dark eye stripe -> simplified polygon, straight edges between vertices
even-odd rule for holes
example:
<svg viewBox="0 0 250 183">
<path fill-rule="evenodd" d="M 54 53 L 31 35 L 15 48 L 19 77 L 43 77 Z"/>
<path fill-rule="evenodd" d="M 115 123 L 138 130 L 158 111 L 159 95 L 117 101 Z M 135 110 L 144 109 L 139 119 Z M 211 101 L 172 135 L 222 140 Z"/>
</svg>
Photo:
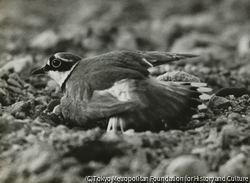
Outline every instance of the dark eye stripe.
<svg viewBox="0 0 250 183">
<path fill-rule="evenodd" d="M 55 59 L 55 56 L 54 55 L 49 58 L 49 63 L 51 63 L 51 61 Z"/>
<path fill-rule="evenodd" d="M 48 61 L 46 67 L 50 70 L 62 72 L 71 70 L 72 66 L 77 63 L 77 62 L 81 60 L 81 57 L 68 53 L 64 52 L 66 53 L 56 53 L 56 54 L 51 56 Z"/>
<path fill-rule="evenodd" d="M 47 64 L 46 67 L 48 70 L 55 71 L 63 72 L 64 71 L 69 71 L 75 63 L 69 62 L 65 62 L 58 59 L 57 60 L 62 63 L 58 66 L 55 65 L 55 67 L 53 63 L 54 60 L 51 61 L 50 64 Z"/>
</svg>

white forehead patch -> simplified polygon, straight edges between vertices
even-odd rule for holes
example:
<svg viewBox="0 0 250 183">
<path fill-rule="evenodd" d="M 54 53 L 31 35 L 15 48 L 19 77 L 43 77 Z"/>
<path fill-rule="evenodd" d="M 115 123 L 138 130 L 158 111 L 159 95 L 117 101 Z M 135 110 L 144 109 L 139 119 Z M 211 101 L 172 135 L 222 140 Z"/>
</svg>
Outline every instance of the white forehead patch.
<svg viewBox="0 0 250 183">
<path fill-rule="evenodd" d="M 61 60 L 67 62 L 69 62 L 69 60 L 62 57 L 61 58 L 60 55 L 60 53 L 56 53 L 55 55 L 54 53 L 55 58 L 57 58 L 60 57 L 60 59 Z"/>
<path fill-rule="evenodd" d="M 66 62 L 70 62 L 69 61 L 68 59 L 65 59 L 59 56 L 60 53 L 57 53 L 55 54 L 54 55 L 55 58 L 53 59 L 59 58 L 60 57 L 60 61 L 61 60 Z M 50 58 L 47 62 L 47 65 L 50 65 Z"/>
</svg>

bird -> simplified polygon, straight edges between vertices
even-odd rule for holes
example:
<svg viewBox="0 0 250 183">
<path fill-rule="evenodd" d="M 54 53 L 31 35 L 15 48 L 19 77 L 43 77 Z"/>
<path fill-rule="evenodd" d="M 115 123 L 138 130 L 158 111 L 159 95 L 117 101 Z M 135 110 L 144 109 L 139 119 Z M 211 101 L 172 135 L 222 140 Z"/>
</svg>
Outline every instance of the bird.
<svg viewBox="0 0 250 183">
<path fill-rule="evenodd" d="M 51 56 L 43 67 L 32 72 L 32 74 L 46 74 L 56 81 L 60 86 L 64 96 L 60 100 L 59 108 L 64 120 L 68 121 L 72 125 L 85 127 L 101 120 L 107 120 L 107 131 L 117 132 L 119 129 L 123 132 L 128 129 L 132 129 L 139 132 L 149 130 L 154 132 L 158 132 L 167 128 L 173 129 L 179 128 L 180 124 L 187 124 L 190 120 L 193 114 L 197 113 L 197 108 L 201 103 L 201 96 L 210 91 L 206 83 L 181 82 L 163 81 L 158 80 L 149 73 L 149 68 L 157 66 L 171 62 L 198 56 L 193 54 L 173 53 L 161 51 L 140 51 L 118 50 L 87 58 L 82 57 L 68 52 L 58 52 Z"/>
</svg>

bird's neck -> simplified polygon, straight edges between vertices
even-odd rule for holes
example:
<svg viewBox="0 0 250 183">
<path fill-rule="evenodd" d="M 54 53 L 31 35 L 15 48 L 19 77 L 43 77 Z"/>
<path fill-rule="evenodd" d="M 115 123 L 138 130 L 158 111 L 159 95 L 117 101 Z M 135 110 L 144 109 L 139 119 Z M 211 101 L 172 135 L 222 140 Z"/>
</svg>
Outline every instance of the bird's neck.
<svg viewBox="0 0 250 183">
<path fill-rule="evenodd" d="M 66 81 L 67 81 L 75 67 L 78 65 L 78 61 L 77 63 L 73 65 L 71 69 L 68 71 L 62 72 L 54 71 L 50 71 L 49 70 L 48 75 L 58 83 L 62 89 L 63 90 L 64 90 Z"/>
</svg>

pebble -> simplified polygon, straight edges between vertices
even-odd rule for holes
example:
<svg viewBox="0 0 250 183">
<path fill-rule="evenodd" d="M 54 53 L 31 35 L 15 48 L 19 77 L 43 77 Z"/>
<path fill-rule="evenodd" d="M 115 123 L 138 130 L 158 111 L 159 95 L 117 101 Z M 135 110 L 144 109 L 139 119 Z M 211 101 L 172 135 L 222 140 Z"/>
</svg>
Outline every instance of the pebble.
<svg viewBox="0 0 250 183">
<path fill-rule="evenodd" d="M 21 73 L 19 72 L 26 70 L 28 66 L 33 64 L 33 58 L 29 55 L 24 56 L 15 58 L 7 63 L 2 67 L 3 69 L 9 71 L 7 70 L 12 70 L 17 73 Z"/>
<path fill-rule="evenodd" d="M 125 135 L 124 141 L 126 141 L 128 143 L 134 145 L 132 146 L 141 147 L 143 144 L 143 140 L 139 137 L 134 134 L 133 136 L 131 135 L 127 135 L 126 133 L 126 136 L 124 132 L 123 134 Z"/>
<path fill-rule="evenodd" d="M 171 162 L 166 171 L 165 176 L 172 176 L 183 177 L 187 176 L 191 177 L 196 176 L 204 176 L 208 173 L 208 169 L 206 163 L 202 160 L 194 156 L 190 155 L 184 155 L 179 157 L 178 157 Z"/>
<path fill-rule="evenodd" d="M 68 131 L 69 129 L 67 126 L 63 125 L 59 125 L 57 126 L 52 130 L 59 131 Z"/>
<path fill-rule="evenodd" d="M 153 133 L 150 131 L 146 131 L 144 132 L 146 136 L 151 136 Z"/>
<path fill-rule="evenodd" d="M 9 74 L 9 78 L 16 80 L 18 83 L 19 81 L 19 85 L 20 84 L 23 86 L 26 84 L 24 80 L 22 80 L 19 76 L 19 74 L 18 74 L 14 72 L 15 73 L 11 73 Z"/>
<path fill-rule="evenodd" d="M 25 138 L 25 140 L 29 142 L 30 143 L 35 143 L 37 140 L 37 136 L 36 136 L 33 134 L 28 134 Z"/>
<path fill-rule="evenodd" d="M 16 118 L 19 119 L 25 119 L 26 118 L 26 114 L 23 112 L 16 112 L 15 115 Z"/>
<path fill-rule="evenodd" d="M 10 77 L 7 81 L 7 83 L 15 87 L 22 88 L 22 86 L 15 80 L 11 78 Z"/>
<path fill-rule="evenodd" d="M 136 50 L 138 49 L 135 35 L 128 30 L 126 29 L 121 29 L 119 32 L 118 38 L 116 39 L 116 43 L 115 43 L 117 48 L 119 49 L 132 50 Z"/>
<path fill-rule="evenodd" d="M 67 169 L 71 167 L 76 166 L 78 163 L 76 159 L 72 157 L 69 157 L 62 159 L 62 163 L 61 161 L 62 165 L 61 163 L 62 168 Z M 90 163 L 98 163 L 96 162 L 90 161 L 92 162 Z"/>
<path fill-rule="evenodd" d="M 55 33 L 56 32 L 50 29 L 49 29 L 47 30 L 46 30 L 40 34 L 36 37 L 32 39 L 30 43 L 30 47 L 44 50 L 47 50 L 51 48 L 55 48 L 59 42 L 60 41 L 60 37 Z"/>
<path fill-rule="evenodd" d="M 33 120 L 33 124 L 39 127 L 46 128 L 51 128 L 51 125 L 48 123 L 43 122 L 43 120 L 39 117 L 38 117 Z"/>
<path fill-rule="evenodd" d="M 227 125 L 223 126 L 223 127 L 221 131 L 221 145 L 223 149 L 225 149 L 229 148 L 232 143 L 232 140 L 235 138 L 239 137 L 240 133 L 237 128 L 233 125 Z"/>
<path fill-rule="evenodd" d="M 43 144 L 45 145 L 35 145 L 22 153 L 20 159 L 20 163 L 21 163 L 25 164 L 23 168 L 27 171 L 31 173 L 40 173 L 46 171 L 49 166 L 56 158 L 56 154 L 48 144 Z"/>
<path fill-rule="evenodd" d="M 170 131 L 170 134 L 177 135 L 179 136 L 183 135 L 184 132 L 181 130 L 176 130 L 174 129 Z"/>
<path fill-rule="evenodd" d="M 220 167 L 219 171 L 219 175 L 222 176 L 232 176 L 249 177 L 250 175 L 249 171 L 250 167 L 250 162 L 249 157 L 242 153 L 241 153 L 237 155 L 228 160 L 227 162 Z"/>
<path fill-rule="evenodd" d="M 8 107 L 7 110 L 9 112 L 13 115 L 14 115 L 18 112 L 24 111 L 27 110 L 27 106 L 28 107 L 26 102 L 22 101 L 18 102 L 17 102 Z"/>
<path fill-rule="evenodd" d="M 2 104 L 0 102 L 0 116 L 1 116 L 3 112 L 2 109 Z"/>
<path fill-rule="evenodd" d="M 243 106 L 237 106 L 232 110 L 235 112 L 241 112 L 245 110 L 245 107 Z"/>
<path fill-rule="evenodd" d="M 201 111 L 206 111 L 207 110 L 207 106 L 204 104 L 200 104 L 202 105 L 198 105 L 198 110 Z M 200 98 L 204 96 L 202 95 L 201 95 Z M 202 98 L 202 100 L 203 100 L 203 99 Z M 198 115 L 198 117 L 199 117 L 199 116 Z"/>
<path fill-rule="evenodd" d="M 98 50 L 103 48 L 104 46 L 103 40 L 102 42 L 99 37 L 94 36 L 92 37 L 88 37 L 84 38 L 81 42 L 81 46 L 86 49 L 91 50 Z"/>
<path fill-rule="evenodd" d="M 196 155 L 200 155 L 198 156 L 205 154 L 207 152 L 207 148 L 205 147 L 199 147 L 201 148 L 198 147 L 193 149 L 192 150 L 191 154 Z"/>
<path fill-rule="evenodd" d="M 6 93 L 1 87 L 0 89 L 0 96 L 5 96 L 6 94 Z"/>
<path fill-rule="evenodd" d="M 237 120 L 243 117 L 238 113 L 233 112 L 229 114 L 228 117 L 228 118 L 233 120 Z"/>
<path fill-rule="evenodd" d="M 5 112 L 4 114 L 3 112 L 2 119 L 6 119 L 8 121 L 14 121 L 14 117 L 8 113 Z"/>
<path fill-rule="evenodd" d="M 39 103 L 39 104 L 48 105 L 48 101 L 50 100 L 50 97 L 46 96 L 38 96 L 40 97 L 36 97 L 35 100 L 35 101 Z"/>
<path fill-rule="evenodd" d="M 102 141 L 107 142 L 118 142 L 122 141 L 124 137 L 120 134 L 113 132 L 107 132 L 109 133 L 104 133 L 102 137 L 101 138 Z"/>
<path fill-rule="evenodd" d="M 0 69 L 0 78 L 3 78 L 3 76 L 6 76 L 8 72 L 5 70 L 1 68 Z"/>
<path fill-rule="evenodd" d="M 129 129 L 125 131 L 124 134 L 130 136 L 134 136 L 135 134 L 135 133 L 134 129 Z"/>
<path fill-rule="evenodd" d="M 169 159 L 164 159 L 164 160 L 160 162 L 158 166 L 151 172 L 151 176 L 158 177 L 163 177 L 165 174 L 165 172 L 167 168 L 171 162 L 171 160 Z"/>
<path fill-rule="evenodd" d="M 205 141 L 203 141 L 207 144 L 211 144 L 209 143 L 216 144 L 218 143 L 219 133 L 218 133 L 216 128 L 211 128 L 209 131 L 209 135 Z"/>
<path fill-rule="evenodd" d="M 44 129 L 42 127 L 38 126 L 32 126 L 31 128 L 32 134 L 36 134 L 43 131 Z"/>
<path fill-rule="evenodd" d="M 3 106 L 7 106 L 11 104 L 11 100 L 8 93 L 7 93 L 6 89 L 4 89 L 0 88 L 0 102 Z"/>
<path fill-rule="evenodd" d="M 195 135 L 201 133 L 193 129 L 189 129 L 191 130 L 187 130 L 188 133 L 192 135 Z"/>
<path fill-rule="evenodd" d="M 25 95 L 25 92 L 19 88 L 12 86 L 8 86 L 8 89 L 15 93 L 23 95 Z"/>
<path fill-rule="evenodd" d="M 12 133 L 17 131 L 21 129 L 23 129 L 24 125 L 28 123 L 23 123 L 19 121 L 14 119 L 14 117 L 7 113 L 3 113 L 1 117 L 0 118 L 0 130 L 1 134 L 8 133 Z"/>
<path fill-rule="evenodd" d="M 19 101 L 21 102 L 17 102 L 8 107 L 7 110 L 9 112 L 13 115 L 17 112 L 23 111 L 22 110 L 24 106 L 25 108 L 26 104 L 24 101 Z"/>
<path fill-rule="evenodd" d="M 244 100 L 248 100 L 250 97 L 248 94 L 245 94 L 240 97 L 244 99 Z"/>
<path fill-rule="evenodd" d="M 209 101 L 209 102 L 208 106 L 212 108 L 228 108 L 231 104 L 229 100 L 223 97 L 218 96 L 214 95 L 213 95 Z"/>
<path fill-rule="evenodd" d="M 133 160 L 132 162 L 131 160 L 130 166 L 130 170 L 133 172 L 139 172 L 137 173 L 143 176 L 148 174 L 147 173 L 151 171 L 150 166 L 144 166 L 148 164 L 148 154 L 147 150 L 145 150 L 141 149 L 136 152 L 135 157 Z"/>
<path fill-rule="evenodd" d="M 7 88 L 8 86 L 7 82 L 4 80 L 0 79 L 0 88 Z"/>
<path fill-rule="evenodd" d="M 238 52 L 241 57 L 244 57 L 249 55 L 250 51 L 250 35 L 248 34 L 244 35 L 240 38 L 238 45 Z"/>
</svg>

